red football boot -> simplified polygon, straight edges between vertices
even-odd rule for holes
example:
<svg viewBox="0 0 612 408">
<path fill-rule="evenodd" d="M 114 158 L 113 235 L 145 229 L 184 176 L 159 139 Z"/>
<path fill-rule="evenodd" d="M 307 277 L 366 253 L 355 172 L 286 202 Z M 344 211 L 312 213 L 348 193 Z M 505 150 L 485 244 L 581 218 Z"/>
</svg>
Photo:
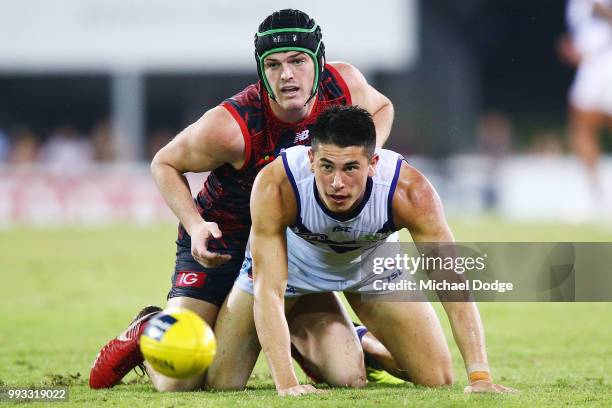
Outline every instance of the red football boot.
<svg viewBox="0 0 612 408">
<path fill-rule="evenodd" d="M 94 362 L 90 373 L 89 384 L 91 388 L 96 389 L 113 387 L 131 370 L 137 366 L 142 366 L 144 359 L 139 348 L 139 338 L 143 331 L 148 321 L 163 309 L 156 306 L 145 306 L 140 312 L 132 321 L 126 330 L 103 347 L 98 354 Z"/>
</svg>

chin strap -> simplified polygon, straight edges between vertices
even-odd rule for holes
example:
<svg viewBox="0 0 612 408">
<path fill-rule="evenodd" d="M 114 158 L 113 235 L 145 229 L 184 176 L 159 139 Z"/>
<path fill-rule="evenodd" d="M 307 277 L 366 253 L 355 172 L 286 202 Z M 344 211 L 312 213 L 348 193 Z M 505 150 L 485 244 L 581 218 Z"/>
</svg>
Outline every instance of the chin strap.
<svg viewBox="0 0 612 408">
<path fill-rule="evenodd" d="M 318 94 L 317 93 L 313 93 L 307 100 L 304 105 L 305 108 L 312 99 L 314 97 Z"/>
</svg>

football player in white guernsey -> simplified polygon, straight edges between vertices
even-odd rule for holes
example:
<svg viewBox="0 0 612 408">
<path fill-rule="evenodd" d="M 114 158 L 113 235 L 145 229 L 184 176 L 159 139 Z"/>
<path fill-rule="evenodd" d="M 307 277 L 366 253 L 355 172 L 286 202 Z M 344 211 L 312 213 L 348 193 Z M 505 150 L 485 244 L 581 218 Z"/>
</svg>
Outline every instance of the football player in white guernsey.
<svg viewBox="0 0 612 408">
<path fill-rule="evenodd" d="M 601 155 L 600 134 L 606 129 L 612 129 L 612 0 L 568 0 L 566 12 L 571 41 L 565 43 L 566 47 L 560 47 L 561 55 L 567 62 L 577 65 L 577 71 L 569 93 L 569 133 L 573 150 L 588 168 L 591 184 L 595 209 L 605 211 L 604 187 L 598 164 Z"/>
<path fill-rule="evenodd" d="M 250 238 L 253 281 L 247 276 L 248 258 L 236 284 L 243 292 L 242 301 L 245 293 L 254 293 L 254 320 L 258 336 L 280 396 L 317 392 L 313 385 L 299 385 L 291 360 L 291 345 L 310 343 L 315 347 L 329 347 L 328 354 L 337 360 L 339 354 L 346 361 L 341 363 L 346 386 L 362 386 L 362 382 L 348 380 L 362 378 L 357 371 L 364 369 L 352 353 L 353 344 L 330 341 L 317 345 L 312 332 L 297 336 L 290 309 L 299 297 L 318 292 L 342 290 L 357 315 L 386 348 L 392 356 L 384 363 L 387 370 L 416 384 L 431 386 L 451 385 L 454 381 L 451 357 L 439 320 L 428 302 L 363 301 L 361 294 L 368 280 L 358 279 L 359 262 L 372 248 L 384 242 L 389 233 L 404 228 L 408 229 L 415 243 L 453 242 L 453 235 L 447 224 L 439 198 L 427 179 L 393 152 L 375 149 L 375 131 L 370 115 L 359 107 L 335 107 L 321 114 L 312 132 L 313 148 L 292 148 L 258 174 L 251 196 L 252 228 Z M 464 360 L 470 383 L 465 392 L 511 392 L 515 390 L 493 383 L 489 369 L 482 323 L 475 302 L 442 302 L 453 329 L 454 337 Z M 339 318 L 334 322 L 322 321 L 321 325 L 347 326 L 346 319 Z M 321 372 L 329 370 L 328 361 L 313 362 Z"/>
</svg>

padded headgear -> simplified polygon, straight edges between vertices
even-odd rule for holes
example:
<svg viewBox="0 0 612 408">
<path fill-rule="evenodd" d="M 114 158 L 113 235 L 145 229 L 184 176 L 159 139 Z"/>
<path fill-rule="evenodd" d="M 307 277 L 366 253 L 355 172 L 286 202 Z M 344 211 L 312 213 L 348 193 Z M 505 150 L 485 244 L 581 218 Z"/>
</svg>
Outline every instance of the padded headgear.
<svg viewBox="0 0 612 408">
<path fill-rule="evenodd" d="M 312 58 L 315 68 L 315 77 L 310 97 L 307 102 L 316 94 L 324 67 L 324 47 L 321 30 L 314 20 L 302 11 L 291 9 L 284 9 L 273 13 L 264 20 L 260 25 L 254 39 L 255 49 L 255 56 L 258 74 L 271 99 L 276 99 L 264 72 L 264 59 L 272 53 L 294 51 L 304 52 Z"/>
</svg>

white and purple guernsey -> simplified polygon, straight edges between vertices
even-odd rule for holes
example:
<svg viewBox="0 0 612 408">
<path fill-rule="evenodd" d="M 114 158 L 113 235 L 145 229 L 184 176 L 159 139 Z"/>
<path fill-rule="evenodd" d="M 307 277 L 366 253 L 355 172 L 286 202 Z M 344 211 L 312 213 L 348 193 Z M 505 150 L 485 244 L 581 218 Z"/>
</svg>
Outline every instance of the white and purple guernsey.
<svg viewBox="0 0 612 408">
<path fill-rule="evenodd" d="M 366 277 L 361 269 L 362 262 L 381 244 L 390 240 L 397 241 L 397 234 L 391 235 L 397 230 L 392 217 L 392 201 L 400 171 L 403 158 L 400 154 L 384 149 L 377 149 L 376 153 L 380 156 L 374 177 L 368 178 L 363 199 L 355 209 L 346 214 L 336 214 L 327 209 L 319 196 L 314 176 L 312 172 L 308 155 L 308 146 L 294 146 L 282 152 L 282 160 L 296 199 L 298 215 L 294 223 L 287 230 L 288 266 L 288 276 L 287 297 L 308 293 L 330 291 L 357 291 Z M 252 261 L 248 252 L 242 270 L 237 282 L 240 287 L 248 292 L 253 294 L 251 274 Z"/>
</svg>

